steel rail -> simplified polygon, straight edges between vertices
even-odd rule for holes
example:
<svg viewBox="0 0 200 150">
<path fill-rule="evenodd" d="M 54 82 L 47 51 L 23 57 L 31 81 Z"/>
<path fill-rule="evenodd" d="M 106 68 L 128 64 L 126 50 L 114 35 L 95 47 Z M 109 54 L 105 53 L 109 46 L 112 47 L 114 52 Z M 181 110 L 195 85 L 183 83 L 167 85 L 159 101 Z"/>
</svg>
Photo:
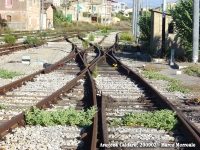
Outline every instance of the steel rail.
<svg viewBox="0 0 200 150">
<path fill-rule="evenodd" d="M 50 105 L 52 103 L 58 100 L 58 99 L 61 94 L 66 92 L 76 85 L 78 80 L 84 77 L 83 76 L 85 73 L 86 75 L 87 69 L 86 67 L 83 72 L 78 76 L 72 80 L 67 84 L 55 92 L 53 93 L 49 96 L 45 98 L 36 104 L 36 107 L 40 108 L 40 109 Z M 10 120 L 6 122 L 1 125 L 0 126 L 0 140 L 3 140 L 3 135 L 4 137 L 7 133 L 11 133 L 12 131 L 13 126 L 22 125 L 23 125 L 26 123 L 24 122 L 25 118 L 25 112 L 23 112 L 18 115 L 14 117 Z"/>
<path fill-rule="evenodd" d="M 23 44 L 22 42 L 13 44 L 5 44 L 1 45 L 0 52 L 0 56 L 5 55 L 7 55 L 11 53 L 16 51 L 23 50 L 30 48 L 37 47 L 43 45 L 47 42 L 56 42 L 65 40 L 66 34 L 60 34 L 62 35 L 51 36 L 53 37 L 48 37 L 45 39 L 50 39 L 59 38 L 59 39 L 44 41 L 41 42 L 37 44 Z M 73 33 L 76 35 L 68 36 L 66 37 L 71 38 L 77 36 L 79 34 L 81 33 L 79 32 L 86 32 L 85 30 L 78 32 L 77 31 Z M 91 31 L 93 31 L 92 29 Z M 2 49 L 3 48 L 5 49 Z"/>
<path fill-rule="evenodd" d="M 34 77 L 42 73 L 49 73 L 49 72 L 54 70 L 60 66 L 60 64 L 62 64 L 64 62 L 69 60 L 70 59 L 71 59 L 77 55 L 74 51 L 75 51 L 75 47 L 73 45 L 73 49 L 71 53 L 67 56 L 62 59 L 53 65 L 41 70 L 37 72 L 27 76 L 23 78 L 9 84 L 5 85 L 1 87 L 0 88 L 0 94 L 5 94 L 5 93 L 13 88 L 15 88 L 21 86 L 22 84 L 26 84 L 24 83 L 31 80 L 33 80 Z"/>
<path fill-rule="evenodd" d="M 199 134 L 200 136 L 199 130 L 195 127 L 193 126 L 192 128 L 190 121 L 185 121 L 188 120 L 177 108 L 168 101 L 166 97 L 165 97 L 161 94 L 152 86 L 142 78 L 139 74 L 135 73 L 135 72 L 124 65 L 121 61 L 117 59 L 113 53 L 113 51 L 110 51 L 112 57 L 117 61 L 118 65 L 122 67 L 125 71 L 129 70 L 128 75 L 130 77 L 134 78 L 134 80 L 136 80 L 146 87 L 152 93 L 158 98 L 156 100 L 162 107 L 170 109 L 176 112 L 177 117 L 181 124 L 180 129 L 181 127 L 181 130 L 187 139 L 191 142 L 195 142 L 197 150 L 198 149 L 200 149 L 200 139 Z M 195 128 L 197 129 L 194 129 Z"/>
<path fill-rule="evenodd" d="M 23 78 L 25 81 L 21 79 L 15 82 L 19 87 L 20 83 L 24 83 L 29 79 L 29 80 L 41 73 L 47 73 L 57 68 L 58 64 L 62 64 L 65 60 L 71 58 L 72 60 L 72 56 L 76 56 L 79 55 L 79 57 L 83 63 L 83 67 L 84 65 L 85 67 L 78 75 L 75 79 L 71 80 L 68 84 L 64 86 L 60 89 L 53 93 L 49 96 L 45 98 L 41 101 L 36 104 L 36 107 L 40 108 L 40 109 L 50 105 L 52 103 L 53 103 L 58 100 L 61 94 L 66 92 L 76 85 L 78 80 L 82 78 L 84 74 L 88 73 L 92 87 L 93 99 L 93 105 L 97 105 L 96 95 L 96 91 L 94 82 L 86 64 L 83 59 L 81 55 L 81 52 L 76 53 L 74 52 L 77 52 L 77 48 L 74 44 L 73 47 L 73 49 L 71 53 L 66 57 L 51 66 L 27 77 L 28 79 Z M 6 122 L 0 126 L 0 140 L 3 140 L 3 136 L 4 136 L 8 133 L 12 133 L 12 129 L 20 125 L 23 126 L 25 125 L 25 113 L 23 112 L 18 115 L 14 117 L 10 120 Z M 98 118 L 97 113 L 94 118 L 94 122 L 93 127 L 94 125 L 93 132 L 93 136 L 91 137 L 96 137 L 92 140 L 94 141 L 91 143 L 91 150 L 92 150 L 96 147 L 97 137 L 97 128 Z M 2 91 L 6 92 L 6 91 L 11 89 L 10 85 L 8 86 L 4 86 L 0 88 L 4 89 Z"/>
</svg>

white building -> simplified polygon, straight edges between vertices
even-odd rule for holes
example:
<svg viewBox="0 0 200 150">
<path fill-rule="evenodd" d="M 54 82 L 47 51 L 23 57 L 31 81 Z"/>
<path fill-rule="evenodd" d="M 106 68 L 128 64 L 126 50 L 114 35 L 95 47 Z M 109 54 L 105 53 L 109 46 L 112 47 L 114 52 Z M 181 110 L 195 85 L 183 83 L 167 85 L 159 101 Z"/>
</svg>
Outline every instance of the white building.
<svg viewBox="0 0 200 150">
<path fill-rule="evenodd" d="M 125 10 L 125 6 L 126 6 L 125 2 L 119 2 L 111 1 L 112 11 L 112 13 L 117 13 L 121 11 L 122 12 L 126 11 Z"/>
</svg>

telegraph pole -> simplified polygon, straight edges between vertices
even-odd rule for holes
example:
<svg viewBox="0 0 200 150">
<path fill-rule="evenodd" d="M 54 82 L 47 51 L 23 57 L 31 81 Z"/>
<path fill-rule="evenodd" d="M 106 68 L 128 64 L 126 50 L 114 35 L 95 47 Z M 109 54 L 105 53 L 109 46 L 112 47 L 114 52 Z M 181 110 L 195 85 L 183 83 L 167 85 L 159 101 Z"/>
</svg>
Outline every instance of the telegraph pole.
<svg viewBox="0 0 200 150">
<path fill-rule="evenodd" d="M 104 24 L 106 27 L 106 22 L 107 10 L 107 0 L 105 0 L 105 18 L 104 22 L 105 20 Z"/>
<path fill-rule="evenodd" d="M 132 33 L 135 37 L 135 18 L 136 20 L 135 15 L 135 9 L 136 7 L 135 6 L 136 0 L 133 0 L 133 4 L 132 13 Z"/>
<path fill-rule="evenodd" d="M 165 52 L 165 27 L 166 13 L 165 15 L 166 9 L 166 0 L 163 0 L 163 4 L 162 19 L 162 44 L 160 57 L 163 58 L 163 56 Z"/>
<path fill-rule="evenodd" d="M 41 15 L 40 13 L 41 17 L 41 20 L 40 29 L 43 30 L 43 17 L 44 5 L 43 0 L 41 0 L 42 8 Z"/>
<path fill-rule="evenodd" d="M 139 23 L 140 13 L 141 7 L 140 0 L 137 0 L 137 20 L 136 33 L 136 39 L 138 45 L 139 35 Z"/>
<path fill-rule="evenodd" d="M 193 58 L 193 63 L 197 63 L 198 61 L 199 51 L 198 53 L 199 49 L 199 0 L 193 0 L 193 45 L 192 49 L 193 51 L 193 55 L 192 60 Z"/>
<path fill-rule="evenodd" d="M 140 7 L 140 0 L 133 0 L 133 5 L 132 20 L 132 33 L 135 38 L 136 38 L 136 42 L 138 43 L 139 31 L 139 24 L 138 26 L 139 22 L 139 17 L 140 13 L 139 15 Z"/>
<path fill-rule="evenodd" d="M 78 16 L 79 18 L 78 13 L 79 15 L 78 10 L 79 4 L 78 0 L 77 1 L 77 18 L 76 25 L 78 28 Z"/>
</svg>

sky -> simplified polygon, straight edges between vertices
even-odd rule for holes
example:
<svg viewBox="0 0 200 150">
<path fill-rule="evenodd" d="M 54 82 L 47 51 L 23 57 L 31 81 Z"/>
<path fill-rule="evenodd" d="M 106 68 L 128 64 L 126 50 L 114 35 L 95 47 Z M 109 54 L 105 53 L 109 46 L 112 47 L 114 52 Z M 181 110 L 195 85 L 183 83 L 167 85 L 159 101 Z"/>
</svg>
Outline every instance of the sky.
<svg viewBox="0 0 200 150">
<path fill-rule="evenodd" d="M 154 8 L 155 7 L 161 6 L 161 5 L 163 2 L 163 0 L 140 0 L 141 4 L 143 1 L 143 5 L 146 7 L 147 2 L 148 4 L 148 6 L 150 6 Z M 133 0 L 115 0 L 118 2 L 125 2 L 126 4 L 129 8 L 132 7 Z M 177 0 L 166 0 L 168 2 L 172 2 L 173 1 L 173 2 Z"/>
</svg>

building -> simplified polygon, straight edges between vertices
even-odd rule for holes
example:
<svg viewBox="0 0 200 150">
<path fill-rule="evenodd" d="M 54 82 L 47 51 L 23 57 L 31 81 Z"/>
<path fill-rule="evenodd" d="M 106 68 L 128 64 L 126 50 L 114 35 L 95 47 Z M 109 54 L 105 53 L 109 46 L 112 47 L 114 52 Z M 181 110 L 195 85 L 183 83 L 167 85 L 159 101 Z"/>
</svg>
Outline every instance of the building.
<svg viewBox="0 0 200 150">
<path fill-rule="evenodd" d="M 71 2 L 72 7 L 69 8 L 66 12 L 66 17 L 70 18 L 71 20 L 76 21 L 78 16 L 78 21 L 83 21 L 93 23 L 105 23 L 109 24 L 112 22 L 111 13 L 111 3 L 110 1 L 102 0 L 90 0 L 86 1 L 86 0 L 81 2 L 80 0 L 77 5 L 77 1 L 73 2 Z M 78 11 L 78 15 L 77 14 Z M 105 21 L 106 19 L 106 23 Z"/>
<path fill-rule="evenodd" d="M 162 44 L 162 12 L 160 11 L 155 10 L 151 10 L 151 30 L 150 47 L 152 51 L 153 49 L 154 54 L 156 54 L 160 55 L 161 48 Z M 182 46 L 180 38 L 177 35 L 174 31 L 174 24 L 171 15 L 168 13 L 166 13 L 165 28 L 165 47 L 166 51 L 168 50 L 175 49 L 176 53 L 182 54 Z"/>
<path fill-rule="evenodd" d="M 42 13 L 41 8 L 41 1 L 39 0 L 3 0 L 0 6 L 0 13 L 2 18 L 7 20 L 7 26 L 14 30 L 39 30 L 41 27 L 41 22 L 43 22 L 43 29 L 45 29 L 49 27 L 53 27 L 53 11 L 51 7 L 51 3 L 47 1 L 44 1 L 44 11 L 42 18 L 41 15 L 40 14 Z M 43 18 L 43 21 L 40 19 Z"/>
<path fill-rule="evenodd" d="M 125 10 L 125 6 L 126 8 L 125 2 L 120 2 L 110 1 L 111 3 L 112 9 L 112 13 L 124 12 Z"/>
</svg>

